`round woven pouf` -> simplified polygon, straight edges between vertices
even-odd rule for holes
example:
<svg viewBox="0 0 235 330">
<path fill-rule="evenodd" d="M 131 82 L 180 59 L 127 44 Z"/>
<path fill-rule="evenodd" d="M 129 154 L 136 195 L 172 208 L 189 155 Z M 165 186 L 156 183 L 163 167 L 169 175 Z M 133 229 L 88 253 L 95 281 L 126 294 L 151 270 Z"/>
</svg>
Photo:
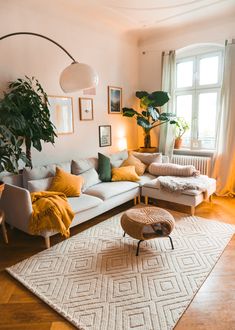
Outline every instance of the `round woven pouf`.
<svg viewBox="0 0 235 330">
<path fill-rule="evenodd" d="M 155 207 L 139 207 L 137 208 L 133 208 L 127 211 L 122 215 L 121 220 L 121 225 L 124 231 L 124 237 L 126 233 L 130 236 L 134 238 L 139 240 L 136 253 L 136 256 L 138 256 L 140 243 L 145 240 L 147 240 L 159 237 L 169 237 L 172 249 L 174 249 L 172 239 L 170 235 L 175 225 L 175 221 L 172 215 L 167 211 L 161 208 Z"/>
</svg>

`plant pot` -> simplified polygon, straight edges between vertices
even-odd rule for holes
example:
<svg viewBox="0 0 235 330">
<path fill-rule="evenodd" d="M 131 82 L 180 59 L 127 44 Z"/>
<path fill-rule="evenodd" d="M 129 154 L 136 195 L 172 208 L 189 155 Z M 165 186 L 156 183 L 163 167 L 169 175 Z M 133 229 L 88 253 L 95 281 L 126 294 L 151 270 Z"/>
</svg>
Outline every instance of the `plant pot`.
<svg viewBox="0 0 235 330">
<path fill-rule="evenodd" d="M 2 193 L 5 187 L 5 185 L 1 180 L 0 183 L 0 199 L 2 194 Z"/>
<path fill-rule="evenodd" d="M 174 148 L 176 149 L 180 149 L 182 145 L 182 140 L 183 142 L 182 138 L 176 138 L 175 141 Z"/>
<path fill-rule="evenodd" d="M 147 153 L 154 153 L 158 151 L 156 147 L 151 147 L 147 148 L 143 147 L 140 147 L 138 150 L 138 152 Z"/>
</svg>

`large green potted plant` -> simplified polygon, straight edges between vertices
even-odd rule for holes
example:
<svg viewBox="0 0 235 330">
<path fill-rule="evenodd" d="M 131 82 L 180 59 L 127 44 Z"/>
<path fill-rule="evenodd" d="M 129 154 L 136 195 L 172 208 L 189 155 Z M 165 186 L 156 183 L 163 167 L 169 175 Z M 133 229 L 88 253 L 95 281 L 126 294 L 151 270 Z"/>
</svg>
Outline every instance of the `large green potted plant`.
<svg viewBox="0 0 235 330">
<path fill-rule="evenodd" d="M 16 138 L 5 126 L 0 124 L 0 173 L 5 171 L 14 173 L 18 173 L 18 163 L 20 159 L 24 162 L 22 163 L 28 164 L 28 161 L 26 156 L 21 147 L 24 139 L 20 138 L 16 139 Z M 4 182 L 0 180 L 0 199 L 5 186 Z"/>
<path fill-rule="evenodd" d="M 128 117 L 134 117 L 136 120 L 138 125 L 141 126 L 144 132 L 144 148 L 147 149 L 151 148 L 151 138 L 150 134 L 152 129 L 157 127 L 168 122 L 173 123 L 171 120 L 174 116 L 172 113 L 161 112 L 159 108 L 168 102 L 170 98 L 168 93 L 163 91 L 155 91 L 149 94 L 148 92 L 144 91 L 136 91 L 136 97 L 140 99 L 140 104 L 141 112 L 136 111 L 132 108 L 128 108 L 124 107 L 123 109 L 123 116 Z"/>
<path fill-rule="evenodd" d="M 20 159 L 24 162 L 22 163 L 28 164 L 28 160 L 25 153 L 22 151 L 23 138 L 16 138 L 8 128 L 3 125 L 0 124 L 0 173 L 4 171 L 10 172 L 13 173 L 18 173 L 18 163 Z"/>
<path fill-rule="evenodd" d="M 26 75 L 25 79 L 17 79 L 16 81 L 9 83 L 9 92 L 5 93 L 3 98 L 0 102 L 0 122 L 8 128 L 17 140 L 20 136 L 22 138 L 26 148 L 26 155 L 30 165 L 32 168 L 31 149 L 32 146 L 41 152 L 42 148 L 41 141 L 54 143 L 54 141 L 56 134 L 54 130 L 54 126 L 50 120 L 50 114 L 48 106 L 48 99 L 47 95 L 40 84 L 37 79 L 27 77 Z"/>
</svg>

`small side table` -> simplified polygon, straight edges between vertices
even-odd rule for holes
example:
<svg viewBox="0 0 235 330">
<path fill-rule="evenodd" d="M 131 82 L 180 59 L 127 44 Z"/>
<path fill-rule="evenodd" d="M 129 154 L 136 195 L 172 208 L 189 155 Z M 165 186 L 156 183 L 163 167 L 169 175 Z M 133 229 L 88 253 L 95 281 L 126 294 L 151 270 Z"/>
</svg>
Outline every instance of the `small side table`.
<svg viewBox="0 0 235 330">
<path fill-rule="evenodd" d="M 175 225 L 175 221 L 172 215 L 167 211 L 161 208 L 155 207 L 141 207 L 137 208 L 132 208 L 128 210 L 122 215 L 121 220 L 121 225 L 124 231 L 124 237 L 126 233 L 131 237 L 139 240 L 136 252 L 136 256 L 138 256 L 140 243 L 146 240 L 163 237 L 168 237 L 170 240 L 171 248 L 174 249 L 173 241 L 170 235 Z"/>
<path fill-rule="evenodd" d="M 0 212 L 0 224 L 2 228 L 3 237 L 6 244 L 7 242 L 8 244 L 8 240 L 7 231 L 5 225 L 4 217 L 4 213 L 1 209 Z"/>
</svg>

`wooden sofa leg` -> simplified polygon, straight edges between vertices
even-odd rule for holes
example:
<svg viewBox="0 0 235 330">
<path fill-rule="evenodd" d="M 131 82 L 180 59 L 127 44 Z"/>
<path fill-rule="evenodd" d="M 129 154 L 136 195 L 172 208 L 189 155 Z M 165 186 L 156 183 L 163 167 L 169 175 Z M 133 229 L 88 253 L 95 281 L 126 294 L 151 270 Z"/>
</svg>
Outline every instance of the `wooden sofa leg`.
<svg viewBox="0 0 235 330">
<path fill-rule="evenodd" d="M 50 237 L 45 237 L 45 240 L 46 248 L 50 248 Z"/>
<path fill-rule="evenodd" d="M 134 205 L 138 204 L 137 203 L 137 197 L 134 197 Z"/>
<path fill-rule="evenodd" d="M 191 206 L 191 214 L 192 216 L 195 215 L 195 207 L 193 206 Z"/>
<path fill-rule="evenodd" d="M 145 205 L 148 205 L 148 196 L 145 196 Z"/>
<path fill-rule="evenodd" d="M 141 197 L 142 196 L 138 195 L 138 204 L 142 203 L 141 202 Z"/>
<path fill-rule="evenodd" d="M 212 195 L 210 195 L 209 198 L 209 202 L 212 203 L 213 202 Z"/>
</svg>

